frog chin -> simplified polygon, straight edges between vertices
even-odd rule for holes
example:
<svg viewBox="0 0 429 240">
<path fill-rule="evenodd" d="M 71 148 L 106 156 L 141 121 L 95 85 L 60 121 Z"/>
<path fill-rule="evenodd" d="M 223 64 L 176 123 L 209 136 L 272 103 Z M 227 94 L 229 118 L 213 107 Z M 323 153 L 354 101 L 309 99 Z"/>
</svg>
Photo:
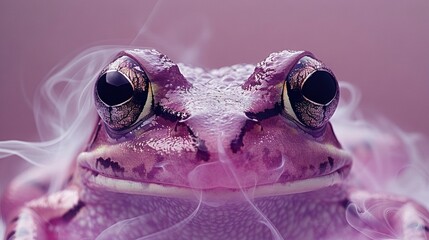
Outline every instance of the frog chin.
<svg viewBox="0 0 429 240">
<path fill-rule="evenodd" d="M 340 185 L 350 170 L 351 165 L 346 165 L 328 174 L 311 178 L 297 180 L 285 182 L 277 182 L 270 184 L 257 185 L 250 187 L 218 187 L 206 188 L 179 186 L 175 186 L 171 184 L 153 183 L 144 182 L 133 180 L 116 178 L 97 173 L 92 170 L 85 168 L 80 168 L 82 180 L 85 185 L 92 189 L 129 194 L 177 198 L 187 199 L 198 198 L 202 196 L 206 199 L 210 199 L 210 201 L 225 200 L 229 201 L 233 199 L 237 199 L 243 197 L 258 198 L 263 197 L 287 195 L 315 191 L 324 188 L 330 187 L 336 185 Z"/>
</svg>

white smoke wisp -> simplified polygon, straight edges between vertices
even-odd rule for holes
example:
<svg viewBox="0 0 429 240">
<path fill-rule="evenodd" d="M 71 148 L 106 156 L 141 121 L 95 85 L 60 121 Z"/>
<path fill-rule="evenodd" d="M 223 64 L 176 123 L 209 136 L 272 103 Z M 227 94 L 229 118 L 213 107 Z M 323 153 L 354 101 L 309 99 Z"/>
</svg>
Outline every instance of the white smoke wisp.
<svg viewBox="0 0 429 240">
<path fill-rule="evenodd" d="M 93 132 L 98 117 L 93 104 L 93 83 L 101 70 L 124 46 L 103 46 L 86 50 L 74 58 L 64 67 L 52 76 L 41 86 L 40 90 L 35 96 L 33 109 L 36 123 L 40 135 L 41 141 L 31 142 L 14 140 L 0 141 L 0 159 L 15 155 L 36 166 L 44 169 L 53 175 L 49 184 L 49 192 L 58 191 L 66 180 L 68 168 L 79 152 L 83 150 Z M 27 171 L 20 174 L 19 179 L 35 180 L 38 176 L 32 175 L 33 171 Z M 4 235 L 4 224 L 0 223 L 0 236 Z"/>
<path fill-rule="evenodd" d="M 12 155 L 16 155 L 34 165 L 42 167 L 56 169 L 57 176 L 52 179 L 59 179 L 51 185 L 52 191 L 56 190 L 66 174 L 64 174 L 73 159 L 85 146 L 96 124 L 97 115 L 93 103 L 93 83 L 101 70 L 118 52 L 125 48 L 120 46 L 103 46 L 89 49 L 80 54 L 73 59 L 63 68 L 52 76 L 41 86 L 40 91 L 35 97 L 33 108 L 37 127 L 40 135 L 41 141 L 37 142 L 30 142 L 13 140 L 0 142 L 0 158 L 4 158 Z"/>
<path fill-rule="evenodd" d="M 396 125 L 387 119 L 380 116 L 375 116 L 367 119 L 357 107 L 360 99 L 360 94 L 351 84 L 342 82 L 340 85 L 343 97 L 340 105 L 332 120 L 335 132 L 343 147 L 351 153 L 353 157 L 353 165 L 351 175 L 350 184 L 354 185 L 373 192 L 397 194 L 409 197 L 429 208 L 429 152 L 427 148 L 429 145 L 429 140 L 420 134 L 412 133 L 408 133 L 402 130 Z"/>
<path fill-rule="evenodd" d="M 207 43 L 211 34 L 205 17 L 201 16 L 202 21 L 192 28 L 187 28 L 186 25 L 191 21 L 191 17 L 185 17 L 181 21 L 176 21 L 174 26 L 164 21 L 160 21 L 169 9 L 169 5 L 164 1 L 156 1 L 154 5 L 149 5 L 150 13 L 144 20 L 135 38 L 131 41 L 129 46 L 101 46 L 88 49 L 72 59 L 64 66 L 47 79 L 36 94 L 33 107 L 36 125 L 41 141 L 33 142 L 10 140 L 0 142 L 0 159 L 15 155 L 36 166 L 51 167 L 55 169 L 67 169 L 70 162 L 85 145 L 93 130 L 97 116 L 96 111 L 94 110 L 92 93 L 95 79 L 103 67 L 108 64 L 116 54 L 127 49 L 133 49 L 132 45 L 137 45 L 137 48 L 141 48 L 145 45 L 173 55 L 180 56 L 176 61 L 198 63 L 202 49 Z M 187 45 L 179 45 L 181 36 L 195 36 Z M 179 31 L 177 24 L 183 25 L 182 29 L 188 29 Z"/>
<path fill-rule="evenodd" d="M 250 208 L 254 211 L 256 215 L 259 219 L 259 222 L 267 227 L 270 231 L 272 235 L 272 239 L 279 240 L 284 240 L 277 228 L 263 212 L 255 205 L 254 200 L 253 191 L 248 192 L 243 186 L 242 181 L 235 171 L 235 169 L 231 161 L 228 157 L 222 145 L 222 139 L 223 133 L 221 133 L 217 143 L 220 161 L 225 170 L 231 174 L 234 180 L 238 186 L 240 190 L 242 196 L 244 200 L 248 203 Z M 257 183 L 256 178 L 252 190 L 256 187 Z M 282 172 L 281 171 L 280 176 Z"/>
<path fill-rule="evenodd" d="M 152 7 L 151 11 L 144 24 L 137 33 L 135 38 L 131 41 L 130 45 L 141 47 L 141 43 L 168 55 L 174 62 L 178 62 L 200 67 L 206 67 L 204 59 L 202 55 L 210 46 L 208 45 L 213 37 L 213 26 L 210 25 L 210 19 L 202 13 L 195 12 L 191 15 L 182 15 L 180 19 L 174 19 L 174 25 L 169 21 L 165 21 L 165 15 L 171 11 L 171 2 L 160 0 Z"/>
<path fill-rule="evenodd" d="M 123 234 L 133 230 L 141 228 L 145 226 L 151 225 L 151 222 L 158 218 L 168 218 L 167 213 L 161 211 L 157 211 L 149 213 L 145 214 L 132 218 L 119 221 L 102 231 L 96 238 L 96 240 L 107 240 L 112 239 L 112 236 L 116 236 L 114 238 L 119 240 L 124 239 L 124 240 L 128 239 L 129 235 Z M 151 232 L 145 233 L 141 236 L 135 236 L 135 239 L 139 240 L 156 239 L 170 239 L 172 236 L 179 235 L 184 226 L 188 224 L 197 214 L 200 210 L 202 202 L 202 197 L 201 193 L 198 197 L 198 202 L 196 205 L 194 210 L 184 217 L 179 219 L 174 223 L 162 229 L 156 230 L 148 228 L 149 229 L 143 229 L 147 231 L 154 230 Z"/>
</svg>

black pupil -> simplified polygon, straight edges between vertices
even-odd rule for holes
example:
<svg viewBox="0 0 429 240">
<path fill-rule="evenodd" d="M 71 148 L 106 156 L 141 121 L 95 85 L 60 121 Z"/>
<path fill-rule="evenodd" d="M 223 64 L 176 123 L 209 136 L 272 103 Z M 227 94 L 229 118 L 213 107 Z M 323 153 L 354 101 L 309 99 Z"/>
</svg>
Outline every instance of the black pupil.
<svg viewBox="0 0 429 240">
<path fill-rule="evenodd" d="M 101 76 L 98 80 L 97 85 L 97 91 L 100 98 L 103 102 L 110 106 L 118 105 L 130 99 L 133 95 L 133 88 L 131 84 L 124 75 L 118 72 L 107 72 Z"/>
<path fill-rule="evenodd" d="M 335 97 L 337 90 L 337 86 L 336 81 L 332 75 L 325 71 L 316 71 L 306 80 L 302 88 L 302 92 L 304 96 L 308 99 L 312 101 L 323 105 L 327 104 Z"/>
</svg>

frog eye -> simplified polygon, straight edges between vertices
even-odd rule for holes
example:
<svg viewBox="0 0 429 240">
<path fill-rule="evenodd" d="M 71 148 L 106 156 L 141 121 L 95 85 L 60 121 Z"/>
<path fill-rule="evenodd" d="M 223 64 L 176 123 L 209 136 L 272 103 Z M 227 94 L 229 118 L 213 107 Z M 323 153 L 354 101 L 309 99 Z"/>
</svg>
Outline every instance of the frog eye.
<svg viewBox="0 0 429 240">
<path fill-rule="evenodd" d="M 94 91 L 96 109 L 103 122 L 107 125 L 110 130 L 118 131 L 128 129 L 143 120 L 148 118 L 151 114 L 153 101 L 150 83 L 146 74 L 137 62 L 128 56 L 123 56 L 118 58 L 111 63 L 102 71 L 97 80 Z"/>
<path fill-rule="evenodd" d="M 296 120 L 303 125 L 309 128 L 316 129 L 324 126 L 329 120 L 335 111 L 338 104 L 339 94 L 339 88 L 338 83 L 332 72 L 328 69 L 320 62 L 310 57 L 306 56 L 299 60 L 290 72 L 286 79 L 283 90 L 283 98 L 282 96 L 283 106 L 286 114 Z"/>
</svg>

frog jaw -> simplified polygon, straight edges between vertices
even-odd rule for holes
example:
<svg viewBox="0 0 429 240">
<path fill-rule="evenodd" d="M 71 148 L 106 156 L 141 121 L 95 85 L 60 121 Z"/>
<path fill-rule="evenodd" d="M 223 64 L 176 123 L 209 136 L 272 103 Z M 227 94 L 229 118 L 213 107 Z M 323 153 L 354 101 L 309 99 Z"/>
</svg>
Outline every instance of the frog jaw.
<svg viewBox="0 0 429 240">
<path fill-rule="evenodd" d="M 204 189 L 202 188 L 195 188 L 155 183 L 147 183 L 131 180 L 119 179 L 97 174 L 90 170 L 85 168 L 80 168 L 81 175 L 84 184 L 91 188 L 123 193 L 130 194 L 153 196 L 180 198 L 186 199 L 198 197 L 203 193 L 205 198 L 212 200 L 220 199 L 225 200 L 230 200 L 239 198 L 242 196 L 251 196 L 254 198 L 294 194 L 315 191 L 319 189 L 341 184 L 350 170 L 351 165 L 347 165 L 329 174 L 313 178 L 297 180 L 289 182 L 260 185 L 249 187 L 226 188 L 222 187 Z"/>
<path fill-rule="evenodd" d="M 97 170 L 89 165 L 87 160 L 92 159 L 96 156 L 100 156 L 100 152 L 81 153 L 80 158 L 80 175 L 85 185 L 91 188 L 130 194 L 183 198 L 192 198 L 203 193 L 206 198 L 212 199 L 233 199 L 242 196 L 262 197 L 293 194 L 312 191 L 331 186 L 341 184 L 343 180 L 349 173 L 351 166 L 351 162 L 349 156 L 342 151 L 336 148 L 332 149 L 336 154 L 336 163 L 330 170 L 319 174 L 313 173 L 312 177 L 296 178 L 289 179 L 282 176 L 286 171 L 291 170 L 286 168 L 288 157 L 282 156 L 281 163 L 277 164 L 276 167 L 268 170 L 268 175 L 263 172 L 257 172 L 244 168 L 237 168 L 236 163 L 244 160 L 240 158 L 233 160 L 230 158 L 235 155 L 226 150 L 220 136 L 217 141 L 217 160 L 203 163 L 197 163 L 191 167 L 192 170 L 185 172 L 183 176 L 177 175 L 176 182 L 163 181 L 160 179 L 153 181 L 146 179 L 131 178 L 126 176 L 117 176 Z M 104 156 L 112 154 L 103 150 Z M 118 150 L 113 148 L 110 151 L 116 152 Z M 181 177 L 185 182 L 180 183 Z M 324 150 L 329 152 L 330 148 Z"/>
<path fill-rule="evenodd" d="M 87 151 L 80 154 L 78 160 L 84 181 L 88 186 L 118 192 L 160 196 L 171 193 L 176 196 L 191 196 L 191 192 L 203 190 L 210 192 L 223 191 L 227 192 L 254 191 L 261 196 L 309 191 L 339 183 L 348 173 L 351 163 L 350 157 L 340 146 L 329 124 L 320 137 L 314 138 L 298 128 L 292 126 L 280 116 L 265 120 L 260 123 L 263 128 L 247 128 L 242 141 L 243 147 L 238 151 L 234 152 L 230 145 L 234 137 L 227 138 L 219 131 L 218 137 L 200 135 L 198 139 L 204 142 L 209 159 L 200 159 L 198 149 L 192 147 L 193 141 L 189 141 L 188 131 L 181 130 L 176 127 L 175 145 L 180 138 L 183 144 L 188 143 L 186 148 L 173 148 L 166 152 L 162 152 L 166 144 L 171 142 L 171 132 L 175 125 L 168 126 L 168 121 L 157 120 L 158 124 L 153 130 L 146 129 L 144 134 L 130 140 L 118 143 L 108 143 L 108 137 L 102 126 L 98 132 L 98 142 Z M 164 146 L 160 149 L 150 144 L 152 138 L 160 140 L 165 139 Z M 188 120 L 189 126 L 194 126 L 193 130 L 199 130 Z M 288 141 L 279 141 L 282 136 Z M 230 132 L 239 132 L 235 129 Z"/>
</svg>

